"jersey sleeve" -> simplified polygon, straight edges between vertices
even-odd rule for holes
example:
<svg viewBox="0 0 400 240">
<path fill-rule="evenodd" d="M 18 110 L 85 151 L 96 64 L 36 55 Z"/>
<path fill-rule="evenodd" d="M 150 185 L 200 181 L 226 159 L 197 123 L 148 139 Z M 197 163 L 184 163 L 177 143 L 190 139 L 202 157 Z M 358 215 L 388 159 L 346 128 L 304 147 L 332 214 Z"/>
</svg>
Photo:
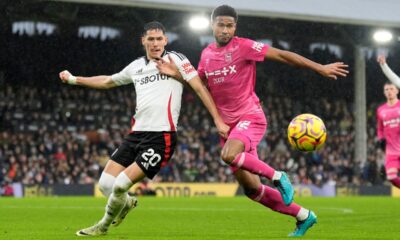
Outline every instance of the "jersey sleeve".
<svg viewBox="0 0 400 240">
<path fill-rule="evenodd" d="M 241 56 L 245 58 L 247 60 L 258 61 L 263 61 L 265 57 L 267 51 L 269 47 L 269 45 L 259 42 L 244 38 L 242 38 L 240 44 L 240 48 Z"/>
<path fill-rule="evenodd" d="M 198 74 L 196 70 L 187 58 L 182 54 L 176 52 L 172 52 L 169 54 L 177 66 L 179 71 L 184 79 L 185 81 L 189 81 L 195 77 L 199 75 Z"/>
<path fill-rule="evenodd" d="M 204 65 L 205 64 L 204 62 L 203 53 L 201 56 L 197 70 L 199 77 L 204 81 L 202 82 L 206 82 L 206 77 Z"/>
<path fill-rule="evenodd" d="M 396 87 L 400 88 L 400 77 L 393 72 L 389 66 L 385 63 L 384 64 L 380 64 L 382 70 L 385 75 Z"/>
<path fill-rule="evenodd" d="M 117 86 L 126 85 L 132 83 L 133 83 L 131 78 L 129 74 L 129 70 L 131 66 L 131 64 L 130 64 L 121 71 L 118 73 L 112 75 L 111 78 L 115 83 Z"/>
<path fill-rule="evenodd" d="M 384 135 L 383 126 L 383 122 L 379 114 L 379 107 L 378 110 L 376 112 L 377 128 L 376 127 L 377 131 L 377 137 L 380 141 L 381 140 L 385 138 Z"/>
</svg>

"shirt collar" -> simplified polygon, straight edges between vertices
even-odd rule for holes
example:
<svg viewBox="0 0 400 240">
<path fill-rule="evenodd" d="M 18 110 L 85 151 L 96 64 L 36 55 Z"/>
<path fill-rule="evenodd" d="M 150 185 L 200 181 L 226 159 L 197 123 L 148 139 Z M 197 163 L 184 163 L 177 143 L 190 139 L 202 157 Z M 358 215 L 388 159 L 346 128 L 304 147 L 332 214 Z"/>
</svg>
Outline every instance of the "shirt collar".
<svg viewBox="0 0 400 240">
<path fill-rule="evenodd" d="M 145 64 L 147 65 L 151 60 L 147 58 L 147 54 L 144 58 L 145 60 Z M 167 52 L 165 49 L 161 55 L 161 59 L 162 58 L 167 54 Z"/>
</svg>

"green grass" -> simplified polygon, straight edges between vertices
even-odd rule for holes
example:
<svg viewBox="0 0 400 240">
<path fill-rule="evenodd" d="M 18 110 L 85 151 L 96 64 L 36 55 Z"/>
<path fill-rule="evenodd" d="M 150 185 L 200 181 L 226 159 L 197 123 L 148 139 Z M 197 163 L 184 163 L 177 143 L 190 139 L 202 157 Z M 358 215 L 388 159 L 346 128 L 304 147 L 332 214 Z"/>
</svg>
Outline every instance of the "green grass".
<svg viewBox="0 0 400 240">
<path fill-rule="evenodd" d="M 101 239 L 152 239 L 210 239 L 239 240 L 256 239 L 287 239 L 286 235 L 295 228 L 295 219 L 271 211 L 243 197 L 225 198 L 206 197 L 202 198 L 149 198 L 139 198 L 139 207 L 129 214 L 126 220 L 117 228 L 111 227 L 107 236 L 97 237 Z M 74 234 L 78 229 L 92 225 L 102 217 L 106 200 L 88 197 L 76 198 L 56 197 L 52 198 L 25 198 L 21 199 L 7 198 L 0 198 L 0 239 L 10 240 L 57 239 L 77 239 Z M 298 203 L 314 210 L 318 216 L 318 222 L 303 239 L 400 239 L 400 199 L 387 197 L 349 197 L 347 198 L 297 198 Z"/>
</svg>

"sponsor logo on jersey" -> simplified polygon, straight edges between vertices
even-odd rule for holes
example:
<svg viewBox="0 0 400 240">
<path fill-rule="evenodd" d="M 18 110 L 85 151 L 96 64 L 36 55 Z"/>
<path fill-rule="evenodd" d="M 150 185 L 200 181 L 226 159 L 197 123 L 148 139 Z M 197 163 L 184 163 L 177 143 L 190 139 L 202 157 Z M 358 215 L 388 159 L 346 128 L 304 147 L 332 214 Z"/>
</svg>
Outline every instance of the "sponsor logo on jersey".
<svg viewBox="0 0 400 240">
<path fill-rule="evenodd" d="M 193 72 L 194 70 L 195 72 L 195 69 L 192 65 L 192 64 L 188 62 L 189 63 L 185 63 L 182 65 L 180 66 L 182 67 L 184 72 L 186 73 L 184 74 L 189 74 Z"/>
<path fill-rule="evenodd" d="M 388 120 L 384 121 L 383 120 L 383 125 L 385 126 L 389 125 L 389 127 L 395 127 L 399 126 L 400 122 L 400 118 L 395 118 L 393 119 Z"/>
<path fill-rule="evenodd" d="M 264 46 L 264 44 L 260 42 L 254 42 L 252 46 L 253 49 L 259 52 L 261 52 L 261 51 Z"/>
<path fill-rule="evenodd" d="M 140 85 L 151 83 L 156 81 L 165 80 L 169 80 L 170 78 L 170 77 L 164 74 L 162 74 L 156 73 L 158 74 L 149 75 L 140 79 L 140 81 L 139 79 Z"/>
<path fill-rule="evenodd" d="M 214 84 L 219 84 L 223 83 L 225 78 L 223 77 L 216 77 L 218 78 L 214 78 L 213 81 Z"/>
<path fill-rule="evenodd" d="M 206 77 L 208 78 L 210 76 L 218 76 L 222 75 L 223 76 L 227 76 L 229 74 L 233 74 L 237 72 L 236 69 L 236 65 L 232 65 L 232 66 L 225 67 L 221 69 L 216 70 L 212 72 L 209 72 L 205 71 Z"/>
</svg>

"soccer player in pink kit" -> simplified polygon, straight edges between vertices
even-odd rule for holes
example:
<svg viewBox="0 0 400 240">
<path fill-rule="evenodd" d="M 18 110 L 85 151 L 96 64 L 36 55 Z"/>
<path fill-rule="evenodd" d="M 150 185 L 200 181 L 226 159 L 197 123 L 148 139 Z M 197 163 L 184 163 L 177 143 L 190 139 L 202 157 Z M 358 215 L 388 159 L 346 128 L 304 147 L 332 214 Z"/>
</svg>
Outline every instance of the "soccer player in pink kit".
<svg viewBox="0 0 400 240">
<path fill-rule="evenodd" d="M 264 113 L 254 90 L 256 78 L 256 63 L 264 60 L 269 59 L 301 67 L 307 67 L 319 73 L 323 76 L 333 79 L 347 74 L 346 65 L 342 63 L 335 63 L 327 65 L 321 65 L 291 52 L 283 51 L 249 39 L 234 36 L 238 17 L 234 8 L 226 5 L 215 8 L 211 16 L 213 33 L 216 41 L 203 50 L 198 68 L 199 76 L 208 83 L 208 87 L 219 112 L 225 123 L 229 125 L 231 130 L 227 139 L 222 140 L 223 147 L 221 157 L 231 167 L 236 178 L 249 198 L 275 211 L 295 217 L 298 219 L 295 231 L 288 236 L 303 236 L 308 229 L 316 222 L 316 214 L 292 202 L 294 191 L 289 179 L 284 172 L 277 171 L 258 158 L 257 151 L 257 146 L 266 131 L 267 123 Z M 171 63 L 161 62 L 158 66 L 162 73 L 179 78 L 179 73 Z M 272 181 L 278 190 L 262 184 L 259 176 L 265 177 Z"/>
<path fill-rule="evenodd" d="M 400 167 L 400 103 L 398 96 L 399 91 L 396 85 L 400 83 L 400 78 L 395 74 L 391 70 L 387 65 L 384 57 L 380 56 L 378 59 L 384 73 L 392 81 L 384 84 L 384 92 L 387 102 L 378 107 L 376 114 L 377 120 L 377 136 L 383 150 L 385 150 L 386 156 L 385 166 L 387 178 L 392 184 L 398 188 L 400 188 L 400 178 L 398 174 Z"/>
</svg>

